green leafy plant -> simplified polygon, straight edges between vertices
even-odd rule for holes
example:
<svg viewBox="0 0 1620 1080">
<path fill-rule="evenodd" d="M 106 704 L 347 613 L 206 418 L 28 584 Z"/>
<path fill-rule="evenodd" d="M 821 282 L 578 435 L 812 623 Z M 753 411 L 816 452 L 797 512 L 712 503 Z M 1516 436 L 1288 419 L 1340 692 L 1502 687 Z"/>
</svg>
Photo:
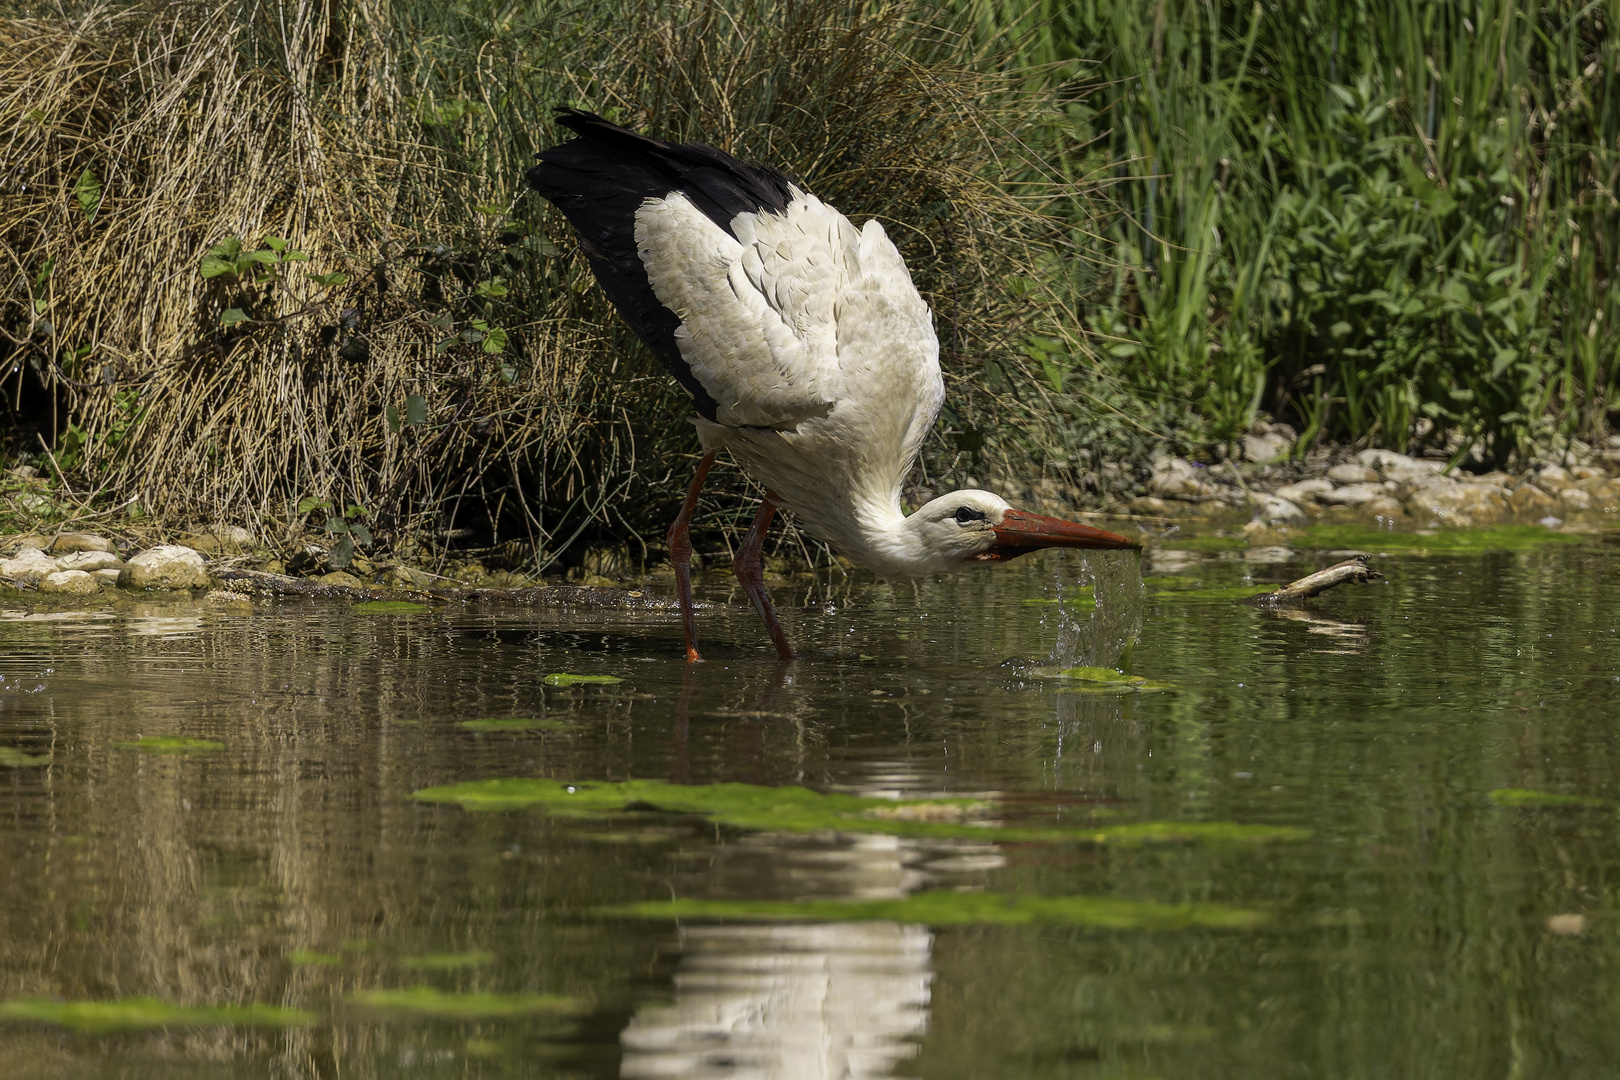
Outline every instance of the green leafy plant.
<svg viewBox="0 0 1620 1080">
<path fill-rule="evenodd" d="M 352 562 L 357 546 L 371 546 L 375 538 L 366 522 L 371 513 L 364 507 L 356 504 L 345 505 L 339 513 L 330 500 L 313 497 L 302 499 L 296 507 L 300 515 L 325 515 L 320 527 L 329 536 L 339 537 L 328 556 L 328 565 L 335 570 L 345 569 Z"/>
</svg>

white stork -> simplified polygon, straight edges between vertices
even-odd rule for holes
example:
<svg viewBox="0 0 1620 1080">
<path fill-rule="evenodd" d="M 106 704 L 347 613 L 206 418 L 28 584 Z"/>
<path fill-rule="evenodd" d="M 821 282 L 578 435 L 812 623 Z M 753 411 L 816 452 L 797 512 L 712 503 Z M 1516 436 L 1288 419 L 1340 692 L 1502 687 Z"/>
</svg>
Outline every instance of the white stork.
<svg viewBox="0 0 1620 1080">
<path fill-rule="evenodd" d="M 556 119 L 578 137 L 540 153 L 527 182 L 568 217 L 597 280 L 620 313 L 693 399 L 704 456 L 669 535 L 689 662 L 698 660 L 690 581 L 689 522 L 716 452 L 725 448 L 767 492 L 733 566 L 784 661 L 793 655 L 764 586 L 760 549 L 777 507 L 792 510 L 802 528 L 856 563 L 887 577 L 911 578 L 1005 560 L 1048 546 L 1119 549 L 1139 546 L 1113 533 L 1012 508 L 992 492 L 967 489 L 933 499 L 908 517 L 901 509 L 900 491 L 943 402 L 943 386 L 931 314 L 896 248 L 875 219 L 861 228 L 769 166 L 743 163 L 702 143 L 671 144 L 641 135 L 588 112 L 565 107 Z"/>
</svg>

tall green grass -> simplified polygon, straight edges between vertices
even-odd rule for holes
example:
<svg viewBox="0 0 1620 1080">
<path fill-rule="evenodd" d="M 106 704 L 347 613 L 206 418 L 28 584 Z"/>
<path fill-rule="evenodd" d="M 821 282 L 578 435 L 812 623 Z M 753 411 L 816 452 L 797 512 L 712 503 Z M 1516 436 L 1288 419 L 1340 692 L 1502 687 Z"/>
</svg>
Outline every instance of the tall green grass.
<svg viewBox="0 0 1620 1080">
<path fill-rule="evenodd" d="M 1036 71 L 1069 94 L 1064 170 L 1071 176 L 1109 175 L 1115 212 L 1103 243 L 1077 232 L 1074 283 L 1086 327 L 1114 377 L 1150 403 L 1148 414 L 1183 443 L 1230 442 L 1265 411 L 1301 427 L 1304 447 L 1328 439 L 1411 449 L 1444 446 L 1495 464 L 1572 437 L 1604 434 L 1617 370 L 1620 301 L 1620 142 L 1620 3 L 1385 0 L 1305 0 L 1289 4 L 1196 0 L 1044 0 L 1033 7 L 986 0 L 977 8 L 983 33 L 1016 39 Z"/>
</svg>

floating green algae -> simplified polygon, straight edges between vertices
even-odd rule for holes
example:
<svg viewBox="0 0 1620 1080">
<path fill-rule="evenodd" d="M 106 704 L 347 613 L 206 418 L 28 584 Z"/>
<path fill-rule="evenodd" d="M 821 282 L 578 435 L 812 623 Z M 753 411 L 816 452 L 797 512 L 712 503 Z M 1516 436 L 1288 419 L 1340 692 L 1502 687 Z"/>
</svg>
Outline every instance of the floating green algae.
<svg viewBox="0 0 1620 1080">
<path fill-rule="evenodd" d="M 972 893 L 940 890 L 895 899 L 866 901 L 823 900 L 802 902 L 677 899 L 640 902 L 599 909 L 602 914 L 614 917 L 695 920 L 787 921 L 897 921 L 937 926 L 971 924 L 1032 925 L 1064 925 L 1117 930 L 1175 930 L 1193 928 L 1247 929 L 1264 923 L 1268 917 L 1264 912 L 1216 904 L 1173 904 L 1108 897 Z"/>
<path fill-rule="evenodd" d="M 275 1006 L 255 1005 L 181 1006 L 149 997 L 130 997 L 103 1001 L 65 1001 L 43 998 L 28 998 L 0 1001 L 0 1021 L 50 1023 L 86 1033 L 100 1033 L 166 1027 L 226 1025 L 232 1026 L 286 1027 L 310 1024 L 315 1015 L 302 1010 Z"/>
<path fill-rule="evenodd" d="M 1096 683 L 1126 686 L 1138 686 L 1148 682 L 1144 677 L 1129 675 L 1112 668 L 1083 666 L 1065 669 L 1059 673 L 1061 677 Z"/>
<path fill-rule="evenodd" d="M 1594 797 L 1569 794 L 1560 794 L 1520 788 L 1503 788 L 1488 792 L 1488 798 L 1496 805 L 1510 807 L 1603 807 L 1603 800 Z"/>
<path fill-rule="evenodd" d="M 122 749 L 130 749 L 148 753 L 171 754 L 181 754 L 219 751 L 224 749 L 224 743 L 206 739 L 172 736 L 162 736 L 148 737 L 144 736 L 135 741 L 114 743 L 115 747 Z"/>
<path fill-rule="evenodd" d="M 971 799 L 896 800 L 821 793 L 794 786 L 772 787 L 743 784 L 681 785 L 645 780 L 610 783 L 576 783 L 524 778 L 501 778 L 428 788 L 415 792 L 413 797 L 423 802 L 456 804 L 467 810 L 510 810 L 533 807 L 568 816 L 603 817 L 641 810 L 703 814 L 736 828 L 796 832 L 836 831 L 1019 842 L 1075 842 L 1125 845 L 1162 842 L 1191 841 L 1252 843 L 1304 839 L 1309 833 L 1298 828 L 1218 822 L 1141 822 L 1102 826 L 1001 826 L 986 820 L 994 805 Z"/>
<path fill-rule="evenodd" d="M 358 613 L 377 614 L 408 614 L 425 612 L 430 610 L 429 605 L 406 601 L 368 601 L 354 605 L 353 610 Z"/>
<path fill-rule="evenodd" d="M 301 949 L 290 952 L 287 957 L 289 963 L 301 966 L 336 966 L 342 963 L 342 958 L 338 955 L 319 952 L 314 950 Z"/>
<path fill-rule="evenodd" d="M 516 732 L 538 730 L 554 730 L 567 728 L 569 724 L 561 720 L 534 718 L 486 718 L 459 722 L 456 726 L 463 729 L 482 732 Z"/>
<path fill-rule="evenodd" d="M 1113 668 L 1081 666 L 1065 669 L 1057 673 L 1058 677 L 1070 681 L 1058 689 L 1059 693 L 1117 694 L 1127 692 L 1145 692 L 1171 690 L 1177 689 L 1169 684 L 1150 681 L 1144 677 L 1126 674 Z"/>
<path fill-rule="evenodd" d="M 38 767 L 48 765 L 51 760 L 50 755 L 30 755 L 14 748 L 0 746 L 0 768 L 17 768 Z"/>
<path fill-rule="evenodd" d="M 555 995 L 479 993 L 451 993 L 424 986 L 407 988 L 353 991 L 344 998 L 345 1003 L 353 1007 L 411 1018 L 425 1017 L 455 1020 L 497 1019 L 540 1014 L 554 1014 L 575 1011 L 580 1007 L 574 999 Z"/>
<path fill-rule="evenodd" d="M 581 684 L 615 684 L 623 682 L 623 678 L 607 675 L 586 675 L 566 673 L 553 673 L 545 676 L 543 680 L 544 685 L 563 687 Z"/>
<path fill-rule="evenodd" d="M 1301 529 L 1289 538 L 1289 545 L 1297 549 L 1362 550 L 1374 553 L 1383 552 L 1467 554 L 1495 551 L 1522 551 L 1553 545 L 1579 544 L 1590 541 L 1590 537 L 1579 533 L 1562 532 L 1537 525 L 1508 525 L 1478 528 L 1437 530 L 1414 533 L 1396 532 L 1358 525 L 1319 526 Z"/>
<path fill-rule="evenodd" d="M 461 953 L 435 953 L 400 957 L 401 966 L 414 970 L 448 971 L 483 966 L 493 962 L 495 958 L 493 953 L 486 951 L 476 951 Z"/>
</svg>

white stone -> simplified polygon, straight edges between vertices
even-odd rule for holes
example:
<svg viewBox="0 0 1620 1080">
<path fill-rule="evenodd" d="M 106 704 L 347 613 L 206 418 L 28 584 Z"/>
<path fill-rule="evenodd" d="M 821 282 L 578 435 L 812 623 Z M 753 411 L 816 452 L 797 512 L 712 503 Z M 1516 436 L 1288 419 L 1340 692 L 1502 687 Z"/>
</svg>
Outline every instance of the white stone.
<svg viewBox="0 0 1620 1080">
<path fill-rule="evenodd" d="M 1296 503 L 1277 495 L 1263 495 L 1257 495 L 1255 501 L 1261 518 L 1272 523 L 1285 523 L 1307 520 L 1307 515 Z"/>
<path fill-rule="evenodd" d="M 1148 483 L 1149 492 L 1157 497 L 1193 501 L 1204 501 L 1217 496 L 1218 488 L 1203 477 L 1207 470 L 1197 469 L 1183 459 L 1160 460 L 1155 465 L 1155 470 Z"/>
<path fill-rule="evenodd" d="M 1559 499 L 1566 514 L 1582 512 L 1590 509 L 1592 504 L 1591 494 L 1578 488 L 1567 488 L 1559 493 Z"/>
<path fill-rule="evenodd" d="M 107 568 L 90 571 L 91 575 L 110 586 L 117 586 L 121 572 L 121 567 L 117 568 Z"/>
<path fill-rule="evenodd" d="M 1276 489 L 1275 496 L 1297 504 L 1306 501 L 1315 501 L 1321 494 L 1332 491 L 1334 487 L 1333 482 L 1319 478 L 1314 478 L 1305 480 Z"/>
<path fill-rule="evenodd" d="M 120 573 L 118 583 L 121 588 L 141 590 L 176 590 L 206 587 L 209 583 L 204 561 L 200 554 L 189 548 L 176 545 L 162 545 L 139 553 L 131 558 Z"/>
<path fill-rule="evenodd" d="M 1543 486 L 1552 489 L 1556 489 L 1569 485 L 1573 479 L 1570 473 L 1560 465 L 1550 464 L 1541 469 L 1537 475 Z"/>
<path fill-rule="evenodd" d="M 43 577 L 38 586 L 40 592 L 45 593 L 85 596 L 99 592 L 102 586 L 100 581 L 89 573 L 81 570 L 61 570 Z"/>
<path fill-rule="evenodd" d="M 87 550 L 74 550 L 57 558 L 56 562 L 61 569 L 83 571 L 87 572 L 110 568 L 120 568 L 125 564 L 113 551 Z"/>
<path fill-rule="evenodd" d="M 1387 497 L 1388 493 L 1381 483 L 1354 483 L 1318 495 L 1320 502 L 1337 505 L 1359 506 Z"/>
<path fill-rule="evenodd" d="M 1386 479 L 1401 482 L 1444 472 L 1445 462 L 1413 458 L 1393 451 L 1382 449 L 1369 449 L 1356 454 L 1356 459 L 1359 463 L 1378 472 Z"/>
<path fill-rule="evenodd" d="M 1330 480 L 1340 484 L 1369 484 L 1378 482 L 1382 479 L 1378 472 L 1359 463 L 1342 463 L 1329 469 L 1327 475 Z"/>
<path fill-rule="evenodd" d="M 252 550 L 255 540 L 253 534 L 240 526 L 219 525 L 196 531 L 181 538 L 182 543 L 200 552 L 234 554 Z"/>
<path fill-rule="evenodd" d="M 1490 484 L 1466 484 L 1441 475 L 1413 481 L 1406 494 L 1407 511 L 1421 522 L 1431 520 L 1438 524 L 1459 527 L 1500 523 L 1511 519 L 1511 507 L 1505 490 Z"/>
<path fill-rule="evenodd" d="M 1242 456 L 1244 460 L 1257 463 L 1271 462 L 1283 457 L 1288 453 L 1291 446 L 1291 440 L 1283 434 L 1274 431 L 1265 433 L 1253 433 L 1245 435 L 1242 440 Z"/>
<path fill-rule="evenodd" d="M 63 533 L 54 538 L 50 550 L 59 556 L 66 553 L 85 552 L 115 552 L 115 546 L 111 540 L 89 533 Z"/>
<path fill-rule="evenodd" d="M 12 558 L 0 560 L 0 577 L 10 578 L 23 582 L 36 583 L 60 569 L 56 561 L 36 547 L 22 547 Z"/>
<path fill-rule="evenodd" d="M 1383 496 L 1362 505 L 1361 510 L 1365 513 L 1377 519 L 1388 521 L 1406 516 L 1403 505 L 1395 498 L 1386 492 Z"/>
</svg>

